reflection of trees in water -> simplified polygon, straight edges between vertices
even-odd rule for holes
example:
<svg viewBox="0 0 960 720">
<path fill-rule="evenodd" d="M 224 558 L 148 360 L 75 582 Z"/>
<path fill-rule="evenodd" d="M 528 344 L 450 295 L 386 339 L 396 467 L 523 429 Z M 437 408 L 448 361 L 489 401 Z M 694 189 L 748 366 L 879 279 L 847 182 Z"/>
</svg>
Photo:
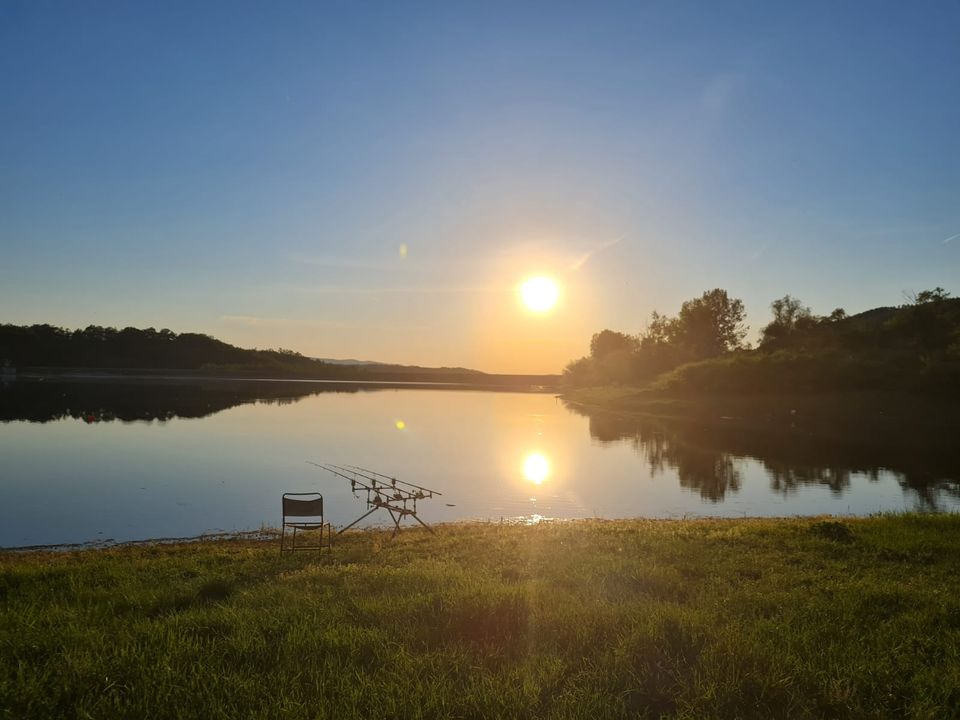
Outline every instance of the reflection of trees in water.
<svg viewBox="0 0 960 720">
<path fill-rule="evenodd" d="M 0 390 L 0 422 L 23 420 L 34 422 L 47 422 L 71 418 L 89 423 L 118 421 L 125 422 L 167 421 L 179 418 L 202 418 L 242 404 L 293 404 L 307 396 L 327 392 L 357 392 L 360 387 L 353 385 L 313 385 L 305 383 L 203 382 L 156 381 L 133 383 L 129 381 L 112 380 L 108 381 L 60 382 L 54 381 L 32 382 L 17 381 Z"/>
<path fill-rule="evenodd" d="M 850 488 L 853 475 L 857 475 L 872 483 L 878 483 L 885 473 L 897 482 L 907 499 L 920 511 L 937 511 L 946 509 L 955 501 L 960 500 L 960 473 L 952 480 L 933 474 L 928 471 L 913 469 L 902 471 L 877 465 L 848 467 L 834 466 L 791 465 L 782 461 L 758 457 L 771 479 L 771 489 L 786 496 L 797 492 L 799 487 L 814 485 L 828 486 L 834 496 L 839 497 Z"/>
<path fill-rule="evenodd" d="M 647 460 L 652 475 L 663 474 L 669 470 L 676 471 L 681 486 L 692 491 L 698 491 L 701 497 L 712 502 L 721 502 L 728 491 L 735 492 L 741 488 L 742 475 L 738 465 L 738 459 L 727 453 L 689 444 L 663 426 L 627 420 L 617 416 L 595 414 L 588 416 L 591 436 L 603 443 L 629 441 L 638 453 Z"/>
<path fill-rule="evenodd" d="M 788 464 L 781 461 L 769 459 L 760 459 L 770 479 L 771 490 L 785 496 L 796 493 L 799 486 L 820 485 L 828 487 L 833 495 L 839 497 L 850 487 L 852 471 L 848 468 L 838 467 L 797 466 Z M 868 470 L 868 476 L 873 483 L 879 479 L 879 469 Z"/>
<path fill-rule="evenodd" d="M 923 511 L 939 511 L 947 509 L 960 499 L 960 481 L 943 478 L 932 479 L 927 473 L 895 473 L 896 478 L 906 496 L 913 498 L 916 508 Z"/>
<path fill-rule="evenodd" d="M 850 489 L 854 475 L 862 476 L 874 484 L 887 474 L 897 481 L 905 495 L 921 510 L 939 510 L 960 501 L 960 459 L 953 449 L 932 445 L 928 453 L 914 450 L 912 444 L 904 444 L 907 450 L 864 442 L 862 437 L 846 446 L 806 436 L 758 432 L 734 427 L 710 427 L 688 423 L 671 423 L 637 419 L 568 405 L 569 410 L 588 417 L 591 437 L 603 444 L 628 442 L 648 461 L 652 475 L 674 470 L 682 487 L 698 491 L 703 499 L 721 502 L 728 491 L 736 492 L 742 485 L 742 458 L 753 458 L 761 464 L 769 477 L 771 491 L 784 496 L 795 494 L 802 487 L 827 487 L 836 498 Z"/>
<path fill-rule="evenodd" d="M 687 446 L 661 432 L 639 429 L 632 440 L 634 447 L 647 459 L 652 475 L 663 474 L 669 469 L 676 470 L 681 487 L 698 491 L 702 499 L 714 502 L 723 500 L 727 491 L 737 492 L 741 486 L 741 474 L 733 457 L 725 453 Z"/>
</svg>

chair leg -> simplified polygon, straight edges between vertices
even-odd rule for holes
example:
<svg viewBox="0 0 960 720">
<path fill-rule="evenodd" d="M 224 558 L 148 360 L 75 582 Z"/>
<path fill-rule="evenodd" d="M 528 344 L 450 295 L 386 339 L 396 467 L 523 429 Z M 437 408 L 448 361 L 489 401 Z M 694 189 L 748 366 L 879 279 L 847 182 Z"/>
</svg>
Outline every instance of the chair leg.
<svg viewBox="0 0 960 720">
<path fill-rule="evenodd" d="M 297 532 L 299 528 L 295 525 L 291 526 L 292 531 L 290 544 L 286 542 L 286 531 L 287 525 L 283 525 L 281 529 L 280 550 L 281 555 L 285 552 L 292 552 L 297 550 L 296 543 Z M 325 523 L 327 530 L 327 539 L 328 551 L 332 554 L 332 540 L 333 536 L 332 527 L 332 523 Z M 324 524 L 319 527 L 319 535 L 318 552 L 322 555 L 323 543 L 323 530 Z M 310 550 L 313 548 L 308 545 L 301 548 L 303 550 Z"/>
</svg>

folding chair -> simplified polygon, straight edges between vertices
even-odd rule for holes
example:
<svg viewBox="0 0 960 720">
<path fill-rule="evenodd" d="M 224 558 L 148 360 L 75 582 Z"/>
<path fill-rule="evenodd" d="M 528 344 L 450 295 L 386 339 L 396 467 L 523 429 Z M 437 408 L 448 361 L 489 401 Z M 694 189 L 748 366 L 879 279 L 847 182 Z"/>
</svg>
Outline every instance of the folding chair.
<svg viewBox="0 0 960 720">
<path fill-rule="evenodd" d="M 323 530 L 327 527 L 327 545 L 332 553 L 332 524 L 324 522 L 323 497 L 318 493 L 284 493 L 282 497 L 282 511 L 283 517 L 280 550 L 281 554 L 285 551 L 317 550 L 322 552 L 323 542 Z M 318 544 L 296 546 L 297 530 L 305 531 L 310 530 L 319 530 L 320 535 Z M 292 529 L 292 540 L 288 547 L 285 543 L 285 533 L 288 528 Z M 299 518 L 312 518 L 312 520 L 301 519 Z"/>
</svg>

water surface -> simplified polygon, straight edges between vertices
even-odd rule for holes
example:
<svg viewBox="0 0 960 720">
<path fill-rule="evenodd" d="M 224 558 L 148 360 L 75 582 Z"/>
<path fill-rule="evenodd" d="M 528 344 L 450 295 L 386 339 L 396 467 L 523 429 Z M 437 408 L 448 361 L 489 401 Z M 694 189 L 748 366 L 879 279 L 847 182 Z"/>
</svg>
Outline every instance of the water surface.
<svg viewBox="0 0 960 720">
<path fill-rule="evenodd" d="M 367 511 L 346 482 L 306 463 L 312 461 L 366 466 L 441 491 L 444 496 L 421 503 L 421 516 L 429 523 L 467 519 L 533 521 L 541 518 L 731 516 L 854 514 L 921 509 L 957 509 L 960 471 L 940 458 L 901 458 L 884 448 L 844 448 L 788 439 L 775 442 L 604 414 L 581 414 L 550 394 L 427 389 L 390 389 L 331 384 L 222 382 L 203 383 L 55 382 L 15 382 L 0 390 L 0 547 L 193 535 L 207 532 L 246 530 L 279 525 L 280 495 L 285 491 L 321 491 L 326 498 L 329 520 L 343 526 Z M 376 512 L 364 524 L 386 524 L 390 519 Z"/>
</svg>

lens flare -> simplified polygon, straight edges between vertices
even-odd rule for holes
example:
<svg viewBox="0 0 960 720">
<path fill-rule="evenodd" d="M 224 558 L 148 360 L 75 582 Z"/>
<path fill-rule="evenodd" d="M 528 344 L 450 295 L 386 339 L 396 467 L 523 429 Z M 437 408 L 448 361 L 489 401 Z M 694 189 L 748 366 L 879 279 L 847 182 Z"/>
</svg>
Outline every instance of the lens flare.
<svg viewBox="0 0 960 720">
<path fill-rule="evenodd" d="M 541 313 L 546 312 L 554 307 L 559 297 L 559 287 L 553 279 L 542 276 L 536 276 L 528 279 L 521 284 L 520 293 L 523 304 L 531 311 Z"/>
<path fill-rule="evenodd" d="M 548 460 L 542 453 L 534 452 L 527 455 L 523 463 L 522 471 L 525 478 L 529 481 L 538 485 L 543 483 L 550 476 L 550 465 Z"/>
</svg>

